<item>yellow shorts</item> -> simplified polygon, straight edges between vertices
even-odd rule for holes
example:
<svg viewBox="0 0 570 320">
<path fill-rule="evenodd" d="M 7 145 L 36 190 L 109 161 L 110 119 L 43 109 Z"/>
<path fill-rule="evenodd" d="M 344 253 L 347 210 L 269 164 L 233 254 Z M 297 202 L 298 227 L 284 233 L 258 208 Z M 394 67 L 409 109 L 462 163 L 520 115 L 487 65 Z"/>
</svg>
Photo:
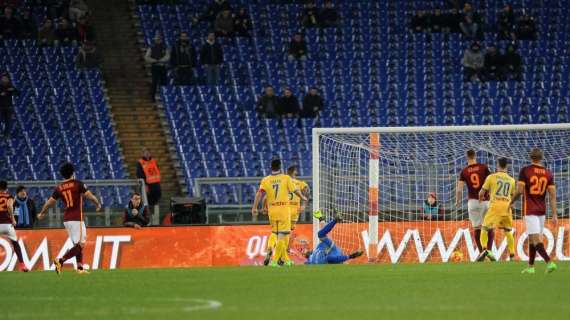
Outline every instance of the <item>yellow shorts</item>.
<svg viewBox="0 0 570 320">
<path fill-rule="evenodd" d="M 513 222 L 512 213 L 510 209 L 508 214 L 491 209 L 489 209 L 486 214 L 483 221 L 482 226 L 486 228 L 499 228 L 512 229 Z"/>
<path fill-rule="evenodd" d="M 273 210 L 269 209 L 269 219 L 273 234 L 274 233 L 290 233 L 291 229 L 291 214 L 289 208 L 276 208 Z"/>
</svg>

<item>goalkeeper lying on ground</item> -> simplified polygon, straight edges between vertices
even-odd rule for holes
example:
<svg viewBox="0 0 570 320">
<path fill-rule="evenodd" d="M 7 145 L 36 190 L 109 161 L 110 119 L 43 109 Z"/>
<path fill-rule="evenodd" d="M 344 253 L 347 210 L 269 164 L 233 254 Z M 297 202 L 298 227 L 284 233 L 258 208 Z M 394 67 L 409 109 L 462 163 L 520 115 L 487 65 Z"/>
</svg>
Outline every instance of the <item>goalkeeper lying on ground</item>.
<svg viewBox="0 0 570 320">
<path fill-rule="evenodd" d="M 345 255 L 340 248 L 336 246 L 332 240 L 326 235 L 331 232 L 337 223 L 342 221 L 341 215 L 336 214 L 332 221 L 323 226 L 318 233 L 318 235 L 320 242 L 314 251 L 310 251 L 305 254 L 307 258 L 306 264 L 340 264 L 350 259 L 359 257 L 364 253 L 361 251 L 355 251 L 349 255 Z M 314 212 L 313 216 L 323 222 L 324 218 L 321 211 L 319 210 Z"/>
</svg>

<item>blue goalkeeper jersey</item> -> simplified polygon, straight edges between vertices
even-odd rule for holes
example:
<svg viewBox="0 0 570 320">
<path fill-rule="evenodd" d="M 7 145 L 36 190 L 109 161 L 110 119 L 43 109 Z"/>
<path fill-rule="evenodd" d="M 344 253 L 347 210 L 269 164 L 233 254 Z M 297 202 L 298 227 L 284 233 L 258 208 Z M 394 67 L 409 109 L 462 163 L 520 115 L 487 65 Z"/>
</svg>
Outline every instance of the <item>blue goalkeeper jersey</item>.
<svg viewBox="0 0 570 320">
<path fill-rule="evenodd" d="M 306 264 L 327 264 L 331 261 L 337 260 L 335 258 L 339 257 L 344 255 L 341 249 L 337 247 L 331 239 L 327 237 L 327 238 L 321 240 L 319 244 L 309 257 Z"/>
</svg>

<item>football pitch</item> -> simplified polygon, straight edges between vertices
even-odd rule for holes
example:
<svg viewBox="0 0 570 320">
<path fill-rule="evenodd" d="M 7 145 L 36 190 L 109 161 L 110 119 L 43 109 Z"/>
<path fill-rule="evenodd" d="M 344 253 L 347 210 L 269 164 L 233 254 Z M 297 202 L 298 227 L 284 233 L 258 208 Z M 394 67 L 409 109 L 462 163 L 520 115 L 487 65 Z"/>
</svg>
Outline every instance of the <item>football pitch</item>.
<svg viewBox="0 0 570 320">
<path fill-rule="evenodd" d="M 545 263 L 537 263 L 537 273 L 533 275 L 519 274 L 525 265 L 521 263 L 493 263 L 373 265 L 299 266 L 288 268 L 238 267 L 227 268 L 165 269 L 95 271 L 88 275 L 79 275 L 67 269 L 60 277 L 53 272 L 0 273 L 0 287 L 2 291 L 0 319 L 247 319 L 488 319 L 567 319 L 570 312 L 568 297 L 570 286 L 570 263 L 559 263 L 559 270 L 549 275 L 544 274 Z"/>
</svg>

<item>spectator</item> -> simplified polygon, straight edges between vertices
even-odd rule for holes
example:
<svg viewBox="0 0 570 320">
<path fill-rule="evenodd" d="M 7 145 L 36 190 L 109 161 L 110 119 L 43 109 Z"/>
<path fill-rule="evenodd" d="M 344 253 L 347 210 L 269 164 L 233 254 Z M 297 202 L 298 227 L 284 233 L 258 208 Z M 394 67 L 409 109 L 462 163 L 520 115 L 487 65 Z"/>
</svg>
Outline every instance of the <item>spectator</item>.
<svg viewBox="0 0 570 320">
<path fill-rule="evenodd" d="M 16 228 L 32 228 L 36 220 L 37 210 L 34 201 L 28 197 L 26 188 L 23 186 L 18 186 L 16 190 L 16 197 L 14 203 L 14 217 L 17 223 Z"/>
<path fill-rule="evenodd" d="M 522 40 L 536 40 L 536 28 L 534 19 L 527 14 L 525 14 L 517 21 L 516 30 L 516 35 L 517 39 Z"/>
<path fill-rule="evenodd" d="M 289 61 L 299 60 L 304 61 L 307 59 L 307 44 L 303 38 L 302 34 L 300 33 L 296 33 L 293 38 L 290 44 L 288 52 L 288 57 Z"/>
<path fill-rule="evenodd" d="M 251 19 L 245 8 L 246 7 L 241 7 L 238 12 L 234 19 L 234 31 L 236 36 L 241 37 L 249 37 L 250 35 L 249 33 L 251 29 Z"/>
<path fill-rule="evenodd" d="M 508 44 L 506 48 L 504 58 L 505 72 L 507 77 L 513 78 L 518 81 L 522 81 L 522 58 L 516 50 L 516 46 L 512 44 Z"/>
<path fill-rule="evenodd" d="M 324 6 L 319 15 L 320 23 L 321 23 L 321 27 L 327 28 L 328 27 L 337 27 L 339 23 L 340 17 L 337 10 L 334 6 L 333 2 L 330 0 L 326 0 Z"/>
<path fill-rule="evenodd" d="M 279 99 L 279 102 L 277 107 L 277 111 L 278 115 L 283 116 L 291 117 L 299 115 L 300 108 L 299 103 L 297 97 L 293 94 L 291 89 L 287 87 L 284 89 L 283 94 Z"/>
<path fill-rule="evenodd" d="M 32 18 L 29 10 L 25 10 L 22 12 L 22 16 L 20 20 L 19 35 L 20 38 L 27 39 L 31 39 L 35 37 L 37 30 L 35 23 Z"/>
<path fill-rule="evenodd" d="M 258 99 L 257 104 L 257 110 L 260 114 L 264 115 L 269 118 L 273 118 L 277 116 L 277 110 L 279 102 L 278 98 L 274 93 L 274 89 L 271 85 L 267 85 L 264 90 L 264 94 Z"/>
<path fill-rule="evenodd" d="M 85 16 L 88 12 L 89 8 L 85 0 L 71 0 L 69 6 L 69 19 L 74 22 L 79 20 L 78 19 Z"/>
<path fill-rule="evenodd" d="M 442 14 L 440 9 L 435 9 L 434 13 L 429 19 L 429 23 L 428 27 L 430 28 L 432 32 L 446 32 L 446 33 L 450 32 L 450 28 L 448 26 L 446 22 L 446 17 Z"/>
<path fill-rule="evenodd" d="M 134 192 L 125 210 L 124 214 L 123 225 L 126 227 L 132 227 L 138 229 L 149 224 L 150 220 L 150 216 L 148 208 L 142 201 L 140 193 Z"/>
<path fill-rule="evenodd" d="M 151 65 L 151 75 L 152 79 L 151 86 L 151 99 L 154 103 L 158 87 L 167 84 L 167 72 L 166 67 L 170 59 L 170 54 L 168 48 L 164 45 L 161 37 L 157 34 L 154 39 L 152 46 L 147 49 L 145 55 L 145 61 Z M 181 84 L 192 84 L 192 67 L 188 70 L 176 69 L 177 77 L 177 82 L 181 79 Z M 173 50 L 181 49 L 179 54 L 185 54 L 187 49 L 178 47 Z M 186 68 L 183 64 L 178 68 Z M 195 53 L 193 53 L 193 57 L 195 58 Z M 180 72 L 180 79 L 178 77 Z M 189 73 L 189 76 L 186 74 Z"/>
<path fill-rule="evenodd" d="M 480 45 L 475 42 L 466 50 L 465 50 L 462 62 L 464 69 L 465 81 L 476 80 L 482 80 L 480 79 L 484 65 L 484 54 L 482 53 Z"/>
<path fill-rule="evenodd" d="M 57 39 L 55 43 L 57 45 L 67 46 L 71 45 L 76 46 L 77 44 L 78 37 L 75 29 L 71 27 L 68 20 L 64 18 L 62 18 L 60 23 L 56 31 L 56 35 Z"/>
<path fill-rule="evenodd" d="M 323 108 L 324 104 L 322 97 L 318 93 L 317 88 L 311 87 L 309 91 L 305 96 L 303 100 L 303 107 L 301 113 L 301 117 L 310 118 L 316 117 Z"/>
<path fill-rule="evenodd" d="M 19 95 L 19 91 L 14 87 L 7 73 L 3 73 L 5 74 L 0 75 L 0 125 L 4 125 L 3 133 L 5 137 L 9 137 L 10 133 L 11 125 L 11 119 L 13 111 L 13 95 Z"/>
<path fill-rule="evenodd" d="M 201 16 L 197 18 L 194 18 L 194 23 L 198 23 L 200 21 L 206 21 L 212 23 L 213 23 L 218 16 L 219 13 L 225 10 L 231 10 L 231 6 L 227 0 L 214 0 L 208 7 L 205 13 Z"/>
<path fill-rule="evenodd" d="M 429 19 L 425 14 L 424 10 L 420 10 L 412 17 L 411 24 L 411 28 L 412 28 L 414 32 L 429 32 L 429 26 L 430 24 Z"/>
<path fill-rule="evenodd" d="M 70 0 L 40 0 L 42 5 L 46 7 L 49 19 L 53 20 L 57 19 L 61 17 L 69 17 L 69 8 Z"/>
<path fill-rule="evenodd" d="M 4 16 L 0 20 L 0 39 L 12 39 L 17 38 L 19 34 L 20 24 L 18 20 L 14 16 L 12 7 L 5 7 L 4 10 Z"/>
<path fill-rule="evenodd" d="M 43 25 L 39 30 L 38 35 L 38 41 L 41 47 L 42 46 L 52 46 L 56 40 L 56 34 L 54 29 L 52 20 L 50 19 L 46 19 Z"/>
<path fill-rule="evenodd" d="M 103 57 L 92 42 L 85 42 L 80 48 L 77 56 L 76 63 L 77 68 L 82 69 L 88 69 L 99 68 L 103 61 Z"/>
<path fill-rule="evenodd" d="M 216 36 L 221 37 L 232 37 L 234 30 L 234 19 L 230 10 L 225 10 L 220 12 L 217 17 L 215 21 L 214 28 Z"/>
<path fill-rule="evenodd" d="M 445 24 L 446 28 L 447 28 L 453 33 L 461 33 L 460 23 L 462 22 L 463 18 L 463 17 L 459 12 L 458 10 L 454 8 L 449 13 L 444 16 Z"/>
<path fill-rule="evenodd" d="M 500 40 L 509 39 L 514 39 L 514 33 L 513 33 L 515 21 L 515 16 L 511 4 L 506 4 L 501 11 L 497 19 L 498 23 L 498 37 Z"/>
<path fill-rule="evenodd" d="M 189 37 L 187 32 L 181 32 L 178 41 L 172 49 L 170 56 L 170 64 L 174 67 L 175 79 L 175 84 L 180 85 L 190 85 L 194 84 L 193 71 L 196 65 L 196 51 L 190 42 Z M 155 60 L 157 56 L 163 57 L 161 53 L 164 47 L 161 38 L 158 46 L 155 37 L 155 43 L 153 47 L 154 49 L 151 48 L 150 57 Z M 153 54 L 152 50 L 154 50 L 154 58 L 152 58 Z M 147 55 L 150 53 L 147 49 Z"/>
<path fill-rule="evenodd" d="M 318 10 L 314 1 L 311 1 L 307 4 L 306 4 L 305 8 L 302 13 L 301 20 L 303 26 L 308 28 L 315 27 L 319 26 L 319 17 Z"/>
<path fill-rule="evenodd" d="M 503 80 L 504 73 L 503 72 L 504 64 L 502 55 L 497 50 L 496 46 L 492 45 L 487 48 L 487 51 L 484 57 L 484 72 L 486 80 Z"/>
<path fill-rule="evenodd" d="M 439 204 L 437 200 L 436 193 L 434 192 L 430 192 L 427 198 L 424 202 L 423 206 L 422 215 L 424 219 L 432 220 L 436 220 L 438 218 L 440 210 Z"/>
<path fill-rule="evenodd" d="M 217 85 L 220 81 L 221 65 L 223 62 L 223 53 L 222 48 L 216 41 L 215 33 L 211 32 L 207 35 L 207 40 L 202 47 L 200 53 L 200 58 L 201 64 L 205 67 L 206 75 L 206 85 Z"/>
<path fill-rule="evenodd" d="M 471 3 L 467 2 L 464 3 L 463 11 L 463 15 L 466 16 L 470 17 L 474 23 L 476 23 L 481 28 L 483 24 L 483 20 L 481 16 L 473 7 Z"/>
<path fill-rule="evenodd" d="M 464 15 L 462 23 L 461 21 L 460 26 L 461 31 L 465 38 L 470 39 L 476 39 L 478 33 L 479 27 L 479 25 L 475 22 L 474 22 L 472 17 L 468 15 Z"/>
<path fill-rule="evenodd" d="M 79 41 L 82 43 L 89 41 L 94 42 L 95 40 L 95 32 L 93 27 L 86 16 L 85 16 L 78 18 L 76 26 L 77 34 Z"/>
<path fill-rule="evenodd" d="M 142 156 L 139 160 L 137 164 L 137 178 L 144 180 L 146 184 L 146 188 L 149 206 L 154 206 L 158 204 L 161 198 L 161 187 L 160 183 L 161 179 L 160 172 L 157 162 L 151 155 L 148 149 L 143 148 L 142 152 Z"/>
</svg>

